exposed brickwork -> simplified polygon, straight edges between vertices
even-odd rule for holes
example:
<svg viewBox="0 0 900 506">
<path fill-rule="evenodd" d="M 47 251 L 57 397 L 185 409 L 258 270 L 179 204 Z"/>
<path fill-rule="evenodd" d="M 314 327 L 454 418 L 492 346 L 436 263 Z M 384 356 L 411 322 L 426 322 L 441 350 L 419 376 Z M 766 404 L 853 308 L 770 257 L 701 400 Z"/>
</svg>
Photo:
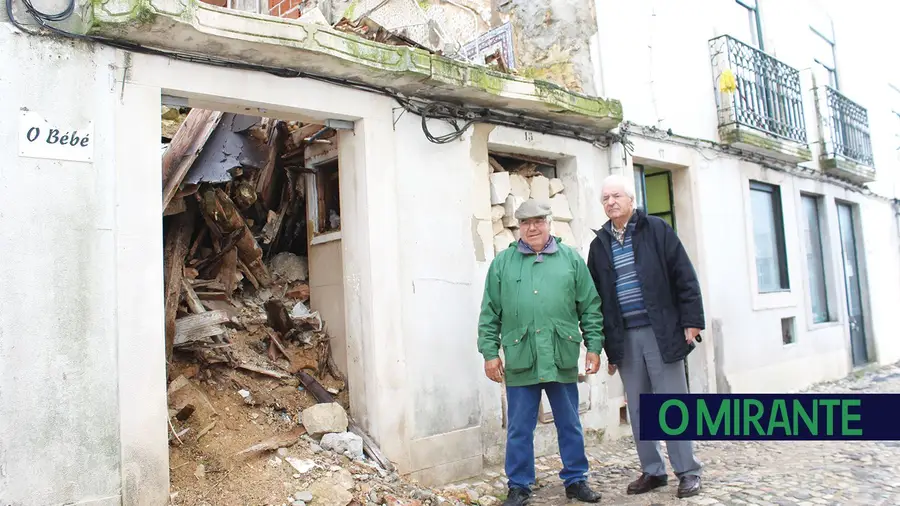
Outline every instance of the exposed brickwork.
<svg viewBox="0 0 900 506">
<path fill-rule="evenodd" d="M 275 16 L 287 18 L 299 18 L 300 14 L 300 5 L 303 0 L 269 0 L 269 14 Z"/>
</svg>

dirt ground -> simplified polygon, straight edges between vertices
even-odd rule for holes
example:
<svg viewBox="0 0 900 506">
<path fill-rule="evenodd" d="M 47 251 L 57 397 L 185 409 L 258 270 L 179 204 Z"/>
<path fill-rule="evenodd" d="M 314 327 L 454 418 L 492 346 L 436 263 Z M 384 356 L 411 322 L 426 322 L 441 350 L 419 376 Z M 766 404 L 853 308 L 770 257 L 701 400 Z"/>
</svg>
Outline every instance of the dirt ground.
<svg viewBox="0 0 900 506">
<path fill-rule="evenodd" d="M 294 375 L 284 379 L 271 378 L 257 373 L 233 368 L 227 364 L 202 365 L 179 353 L 171 374 L 174 379 L 169 386 L 170 427 L 170 475 L 173 498 L 170 504 L 187 506 L 266 505 L 287 504 L 287 496 L 304 489 L 305 481 L 293 477 L 296 472 L 287 462 L 277 466 L 268 463 L 275 454 L 271 451 L 237 455 L 244 450 L 262 441 L 298 430 L 301 411 L 317 402 Z M 243 362 L 251 362 L 267 346 L 260 343 L 265 332 L 248 324 L 247 330 L 235 331 L 231 336 L 233 351 Z M 348 394 L 342 382 L 327 375 L 318 379 L 323 386 L 338 394 L 334 398 L 346 409 L 348 405 Z M 307 441 L 301 441 L 288 449 L 288 455 L 302 459 L 313 458 Z M 176 416 L 187 405 L 193 406 L 193 412 L 183 421 Z M 288 370 L 289 365 L 285 359 L 280 364 Z M 288 349 L 299 355 L 304 351 Z M 186 429 L 188 433 L 175 437 Z M 245 399 L 241 392 L 250 393 Z M 272 363 L 265 366 L 272 370 Z"/>
</svg>

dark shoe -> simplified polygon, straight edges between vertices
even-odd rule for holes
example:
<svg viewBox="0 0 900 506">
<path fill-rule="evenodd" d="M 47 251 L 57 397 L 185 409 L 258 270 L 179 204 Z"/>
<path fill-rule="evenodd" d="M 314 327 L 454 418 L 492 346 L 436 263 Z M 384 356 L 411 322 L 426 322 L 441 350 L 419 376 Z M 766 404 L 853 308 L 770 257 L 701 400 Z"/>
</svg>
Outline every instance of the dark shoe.
<svg viewBox="0 0 900 506">
<path fill-rule="evenodd" d="M 592 490 L 585 481 L 581 481 L 566 487 L 566 495 L 568 499 L 574 499 L 586 503 L 599 503 L 603 495 Z"/>
<path fill-rule="evenodd" d="M 627 490 L 627 494 L 630 495 L 643 494 L 660 487 L 666 486 L 668 483 L 668 475 L 657 476 L 653 476 L 643 472 L 639 478 L 628 485 Z"/>
<path fill-rule="evenodd" d="M 527 504 L 531 496 L 531 493 L 523 489 L 517 487 L 509 488 L 507 499 L 503 502 L 503 506 L 523 506 Z"/>
<path fill-rule="evenodd" d="M 681 478 L 677 493 L 677 497 L 680 498 L 690 497 L 699 494 L 701 487 L 701 480 L 699 476 L 693 475 L 686 475 Z"/>
</svg>

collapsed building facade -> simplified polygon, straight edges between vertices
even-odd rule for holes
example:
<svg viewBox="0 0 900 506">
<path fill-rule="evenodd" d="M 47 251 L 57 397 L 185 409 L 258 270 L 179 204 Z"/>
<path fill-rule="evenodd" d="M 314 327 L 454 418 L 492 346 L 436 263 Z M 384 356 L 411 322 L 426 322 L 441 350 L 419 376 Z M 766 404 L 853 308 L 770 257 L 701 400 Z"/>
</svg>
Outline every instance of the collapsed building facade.
<svg viewBox="0 0 900 506">
<path fill-rule="evenodd" d="M 17 27 L 4 17 L 0 40 L 13 75 L 0 79 L 4 99 L 3 152 L 3 278 L 9 289 L 2 300 L 0 499 L 15 504 L 165 504 L 169 499 L 169 442 L 181 432 L 167 399 L 178 355 L 269 377 L 314 372 L 346 406 L 354 423 L 403 475 L 434 485 L 479 474 L 486 466 L 502 462 L 505 428 L 503 391 L 485 378 L 474 343 L 484 275 L 495 253 L 517 238 L 511 210 L 529 196 L 552 201 L 555 234 L 584 253 L 605 218 L 598 195 L 601 179 L 614 172 L 635 178 L 639 205 L 675 225 L 701 277 L 710 336 L 688 361 L 689 384 L 694 392 L 779 391 L 846 374 L 855 367 L 900 359 L 890 309 L 900 301 L 900 228 L 896 158 L 884 109 L 867 111 L 828 83 L 828 68 L 801 71 L 765 53 L 761 40 L 775 41 L 789 61 L 806 61 L 774 28 L 757 41 L 725 6 L 708 6 L 729 23 L 693 19 L 698 36 L 666 49 L 650 32 L 625 33 L 650 17 L 684 21 L 675 13 L 640 3 L 611 16 L 608 2 L 586 2 L 573 12 L 550 2 L 541 13 L 515 2 L 465 8 L 442 5 L 442 15 L 461 9 L 483 35 L 467 46 L 447 42 L 465 36 L 468 25 L 432 19 L 394 22 L 372 2 L 254 6 L 160 0 L 80 3 L 67 21 L 37 16 L 64 33 L 40 33 L 26 9 L 12 2 Z M 620 380 L 603 374 L 579 382 L 584 426 L 592 442 L 630 433 Z M 544 403 L 537 433 L 537 454 L 555 451 L 552 415 Z M 575 17 L 559 48 L 537 49 L 557 21 Z M 638 74 L 659 69 L 661 59 L 671 80 L 690 84 L 665 88 Z M 844 92 L 866 95 L 865 73 L 847 71 Z M 239 354 L 241 332 L 254 333 L 251 358 Z M 38 463 L 33 455 L 51 445 L 58 450 Z M 643 53 L 646 36 L 664 56 Z"/>
</svg>

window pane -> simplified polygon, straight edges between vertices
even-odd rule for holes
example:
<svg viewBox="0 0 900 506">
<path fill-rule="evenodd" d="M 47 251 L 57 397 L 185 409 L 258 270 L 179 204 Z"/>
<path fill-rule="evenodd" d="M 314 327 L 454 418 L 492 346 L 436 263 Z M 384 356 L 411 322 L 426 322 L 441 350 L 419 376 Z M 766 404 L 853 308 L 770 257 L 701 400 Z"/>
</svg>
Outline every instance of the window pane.
<svg viewBox="0 0 900 506">
<path fill-rule="evenodd" d="M 634 173 L 635 193 L 636 199 L 635 206 L 638 208 L 645 209 L 644 198 L 645 194 L 644 181 L 644 167 L 636 164 L 634 166 Z"/>
<path fill-rule="evenodd" d="M 776 193 L 772 190 L 751 189 L 751 201 L 753 217 L 754 240 L 756 249 L 756 256 L 758 283 L 759 292 L 779 291 L 787 287 L 782 268 L 783 261 L 781 243 L 781 236 L 776 227 L 780 227 L 780 223 L 777 223 L 775 201 Z"/>
<path fill-rule="evenodd" d="M 810 294 L 812 305 L 812 314 L 814 323 L 819 323 L 829 321 L 824 263 L 817 197 L 803 196 L 802 198 L 805 215 L 804 237 L 806 241 L 806 249 Z"/>
<path fill-rule="evenodd" d="M 739 2 L 735 1 L 730 8 L 730 23 L 733 36 L 745 43 L 759 48 L 757 37 L 756 16 L 754 10 Z"/>
</svg>

